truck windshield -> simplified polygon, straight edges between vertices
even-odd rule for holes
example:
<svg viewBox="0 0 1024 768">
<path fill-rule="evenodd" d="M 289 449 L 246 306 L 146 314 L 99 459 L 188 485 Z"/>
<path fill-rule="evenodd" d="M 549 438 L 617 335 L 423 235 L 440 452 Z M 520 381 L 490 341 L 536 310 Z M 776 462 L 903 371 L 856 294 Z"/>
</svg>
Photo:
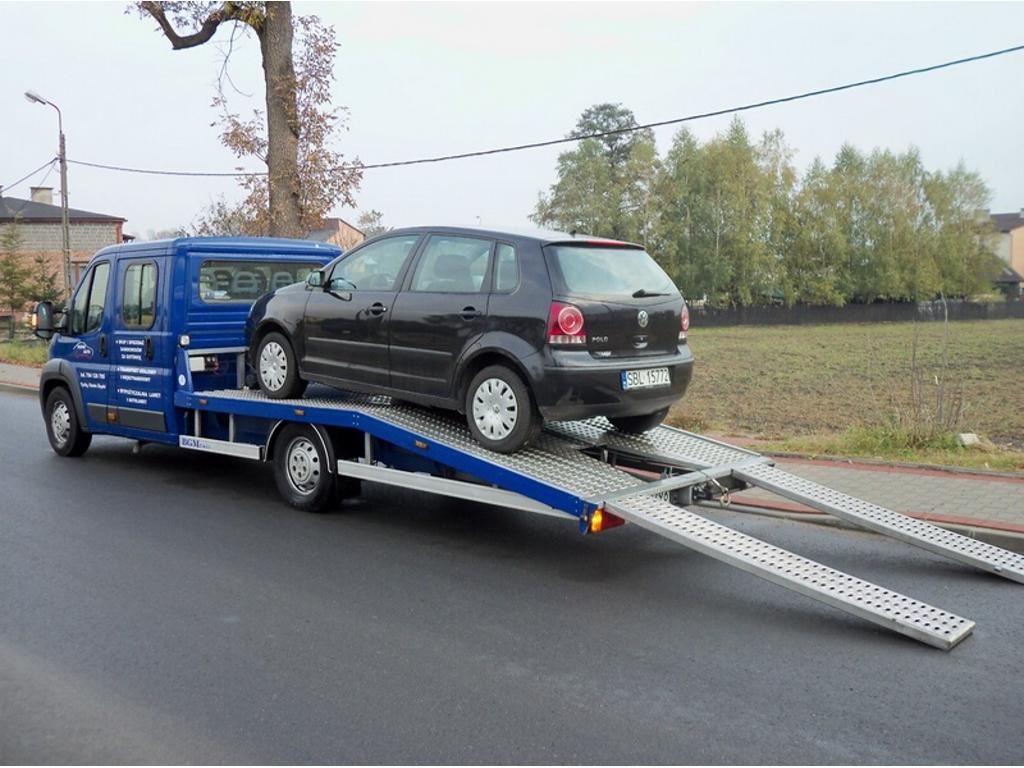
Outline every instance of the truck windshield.
<svg viewBox="0 0 1024 768">
<path fill-rule="evenodd" d="M 264 294 L 293 283 L 304 281 L 310 272 L 321 268 L 321 263 L 290 261 L 264 261 L 228 260 L 205 260 L 199 268 L 199 298 L 205 303 L 252 303 Z"/>
<path fill-rule="evenodd" d="M 548 263 L 556 279 L 567 294 L 578 295 L 613 296 L 622 298 L 658 295 L 676 295 L 678 291 L 669 277 L 646 251 L 636 248 L 556 245 L 545 247 Z"/>
</svg>

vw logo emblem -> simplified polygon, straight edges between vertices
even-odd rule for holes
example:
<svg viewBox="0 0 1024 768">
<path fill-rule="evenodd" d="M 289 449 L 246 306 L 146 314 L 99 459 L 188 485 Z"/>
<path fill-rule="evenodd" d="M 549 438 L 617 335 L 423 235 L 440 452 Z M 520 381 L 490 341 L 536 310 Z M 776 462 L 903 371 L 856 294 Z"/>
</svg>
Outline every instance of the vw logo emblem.
<svg viewBox="0 0 1024 768">
<path fill-rule="evenodd" d="M 648 313 L 644 310 L 639 310 L 637 317 L 637 321 L 640 328 L 646 328 L 649 321 L 649 317 Z"/>
</svg>

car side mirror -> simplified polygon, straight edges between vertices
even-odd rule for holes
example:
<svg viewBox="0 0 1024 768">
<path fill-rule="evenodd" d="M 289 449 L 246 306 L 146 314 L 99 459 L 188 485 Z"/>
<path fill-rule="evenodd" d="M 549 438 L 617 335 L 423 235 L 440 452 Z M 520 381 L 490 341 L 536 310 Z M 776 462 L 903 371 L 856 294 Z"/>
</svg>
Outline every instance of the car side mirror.
<svg viewBox="0 0 1024 768">
<path fill-rule="evenodd" d="M 317 270 L 309 273 L 306 279 L 306 283 L 307 287 L 316 288 L 323 286 L 324 275 L 322 270 Z"/>
<path fill-rule="evenodd" d="M 53 305 L 51 301 L 46 300 L 36 304 L 32 316 L 33 334 L 40 338 L 48 340 L 53 336 L 55 329 Z"/>
</svg>

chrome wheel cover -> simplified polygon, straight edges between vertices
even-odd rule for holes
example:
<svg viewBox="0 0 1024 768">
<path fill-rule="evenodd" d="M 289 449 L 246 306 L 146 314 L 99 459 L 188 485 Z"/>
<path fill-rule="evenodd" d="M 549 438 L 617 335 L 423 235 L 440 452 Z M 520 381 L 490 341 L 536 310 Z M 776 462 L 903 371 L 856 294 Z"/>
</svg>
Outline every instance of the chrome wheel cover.
<svg viewBox="0 0 1024 768">
<path fill-rule="evenodd" d="M 288 361 L 284 350 L 280 344 L 275 341 L 271 341 L 264 345 L 260 353 L 259 367 L 260 381 L 271 391 L 276 391 L 281 389 L 288 374 Z"/>
<path fill-rule="evenodd" d="M 55 441 L 59 447 L 63 447 L 67 443 L 70 438 L 71 430 L 71 421 L 70 412 L 67 405 L 64 401 L 58 401 L 53 408 L 51 412 L 50 421 L 51 431 Z"/>
<path fill-rule="evenodd" d="M 322 469 L 319 455 L 313 443 L 307 437 L 296 437 L 288 445 L 286 451 L 286 472 L 289 483 L 296 492 L 302 495 L 310 495 L 316 490 L 320 482 Z"/>
<path fill-rule="evenodd" d="M 499 441 L 509 436 L 515 428 L 518 418 L 518 402 L 514 391 L 508 383 L 498 378 L 490 378 L 483 381 L 477 388 L 473 395 L 472 412 L 473 420 L 481 434 L 486 438 L 493 441 Z"/>
</svg>

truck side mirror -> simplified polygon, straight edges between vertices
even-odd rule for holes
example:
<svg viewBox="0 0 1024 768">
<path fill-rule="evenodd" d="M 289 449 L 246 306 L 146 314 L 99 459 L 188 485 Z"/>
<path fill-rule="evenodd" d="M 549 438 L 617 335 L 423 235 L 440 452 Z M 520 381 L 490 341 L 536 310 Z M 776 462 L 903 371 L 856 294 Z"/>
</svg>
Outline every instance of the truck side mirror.
<svg viewBox="0 0 1024 768">
<path fill-rule="evenodd" d="M 32 323 L 34 335 L 42 339 L 49 339 L 53 336 L 54 330 L 54 314 L 52 302 L 47 300 L 36 304 L 32 315 Z"/>
<path fill-rule="evenodd" d="M 310 272 L 306 279 L 307 287 L 317 288 L 323 286 L 323 273 L 320 269 L 315 271 Z"/>
</svg>

